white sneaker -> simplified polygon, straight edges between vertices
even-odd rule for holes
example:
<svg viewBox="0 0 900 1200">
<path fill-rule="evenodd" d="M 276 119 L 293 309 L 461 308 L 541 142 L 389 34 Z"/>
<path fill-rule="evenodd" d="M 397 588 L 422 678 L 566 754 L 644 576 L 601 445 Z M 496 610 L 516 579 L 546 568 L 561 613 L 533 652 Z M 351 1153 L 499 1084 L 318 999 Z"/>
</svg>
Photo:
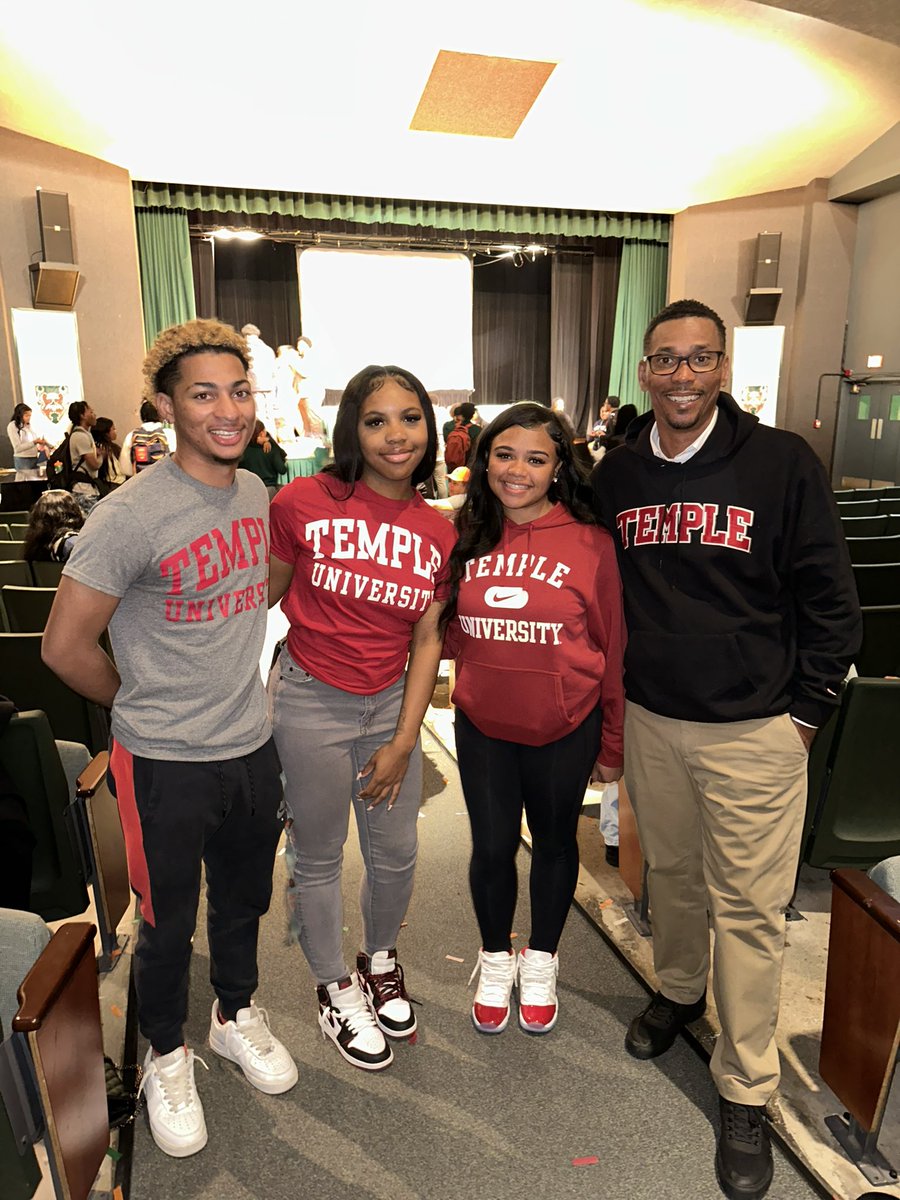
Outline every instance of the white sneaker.
<svg viewBox="0 0 900 1200">
<path fill-rule="evenodd" d="M 352 977 L 346 980 L 316 987 L 319 1004 L 319 1024 L 324 1037 L 331 1039 L 341 1055 L 352 1064 L 365 1070 L 378 1070 L 386 1068 L 393 1060 L 393 1053 L 375 1019 L 373 1012 L 356 979 Z"/>
<path fill-rule="evenodd" d="M 269 1028 L 267 1012 L 251 1002 L 250 1006 L 239 1010 L 234 1021 L 220 1022 L 218 1004 L 215 1000 L 212 1008 L 209 1039 L 210 1048 L 220 1056 L 237 1064 L 252 1085 L 266 1094 L 278 1094 L 288 1091 L 296 1084 L 298 1077 L 296 1064 L 282 1043 L 276 1039 Z"/>
<path fill-rule="evenodd" d="M 469 980 L 470 985 L 476 973 L 480 971 L 479 983 L 471 1011 L 472 1021 L 477 1031 L 488 1034 L 499 1034 L 506 1028 L 509 1019 L 512 989 L 516 982 L 517 958 L 513 951 L 487 952 L 481 949 L 476 965 Z"/>
<path fill-rule="evenodd" d="M 519 955 L 518 979 L 519 985 L 519 1025 L 525 1031 L 532 1034 L 546 1034 L 554 1027 L 558 1016 L 558 1008 L 556 986 L 559 964 L 558 955 L 526 948 Z"/>
<path fill-rule="evenodd" d="M 208 1137 L 202 1104 L 196 1090 L 194 1078 L 195 1053 L 183 1046 L 165 1055 L 154 1057 L 152 1047 L 148 1048 L 138 1093 L 145 1096 L 151 1133 L 158 1147 L 172 1157 L 186 1157 L 197 1153 L 206 1145 Z M 206 1067 L 202 1059 L 195 1059 Z"/>
</svg>

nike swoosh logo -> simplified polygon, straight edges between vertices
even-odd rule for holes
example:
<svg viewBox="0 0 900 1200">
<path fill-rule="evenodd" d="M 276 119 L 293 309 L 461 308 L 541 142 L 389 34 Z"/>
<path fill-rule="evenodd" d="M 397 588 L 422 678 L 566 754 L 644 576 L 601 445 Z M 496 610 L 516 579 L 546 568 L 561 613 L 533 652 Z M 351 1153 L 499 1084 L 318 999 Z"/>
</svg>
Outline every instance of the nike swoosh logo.
<svg viewBox="0 0 900 1200">
<path fill-rule="evenodd" d="M 484 597 L 485 602 L 489 607 L 512 609 L 521 609 L 527 605 L 529 597 L 528 593 L 525 589 L 517 587 L 515 588 L 494 586 L 488 589 Z"/>
</svg>

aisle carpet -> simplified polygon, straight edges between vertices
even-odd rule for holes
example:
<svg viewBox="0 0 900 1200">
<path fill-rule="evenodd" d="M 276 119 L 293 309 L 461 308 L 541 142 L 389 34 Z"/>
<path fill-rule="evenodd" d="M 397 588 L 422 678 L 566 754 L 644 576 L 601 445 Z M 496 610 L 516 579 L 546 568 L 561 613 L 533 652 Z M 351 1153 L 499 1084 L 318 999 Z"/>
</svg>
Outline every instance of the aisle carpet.
<svg viewBox="0 0 900 1200">
<path fill-rule="evenodd" d="M 411 993 L 420 1001 L 417 1043 L 396 1045 L 394 1064 L 384 1073 L 367 1073 L 345 1063 L 317 1030 L 314 986 L 298 948 L 285 943 L 282 857 L 277 861 L 276 898 L 261 931 L 261 987 L 257 998 L 300 1066 L 300 1083 L 284 1097 L 263 1096 L 248 1085 L 237 1069 L 205 1048 L 211 1006 L 205 933 L 201 923 L 195 940 L 188 1039 L 210 1066 L 196 1071 L 210 1132 L 206 1150 L 187 1160 L 170 1159 L 154 1146 L 142 1112 L 136 1131 L 131 1200 L 539 1200 L 716 1200 L 721 1197 L 713 1172 L 715 1095 L 705 1065 L 681 1038 L 663 1059 L 642 1064 L 627 1057 L 621 1044 L 629 1018 L 646 1003 L 646 994 L 583 915 L 573 909 L 560 948 L 560 1022 L 546 1038 L 528 1037 L 512 1024 L 500 1037 L 479 1036 L 468 1020 L 472 991 L 466 987 L 479 944 L 467 887 L 469 833 L 454 762 L 429 734 L 425 734 L 426 776 L 419 825 L 421 844 L 416 890 L 399 948 Z M 358 889 L 360 865 L 352 822 L 345 867 L 345 946 L 352 965 L 359 940 Z M 802 1200 L 820 1195 L 778 1151 L 771 1200 Z M 520 850 L 519 946 L 528 939 L 527 850 Z"/>
</svg>

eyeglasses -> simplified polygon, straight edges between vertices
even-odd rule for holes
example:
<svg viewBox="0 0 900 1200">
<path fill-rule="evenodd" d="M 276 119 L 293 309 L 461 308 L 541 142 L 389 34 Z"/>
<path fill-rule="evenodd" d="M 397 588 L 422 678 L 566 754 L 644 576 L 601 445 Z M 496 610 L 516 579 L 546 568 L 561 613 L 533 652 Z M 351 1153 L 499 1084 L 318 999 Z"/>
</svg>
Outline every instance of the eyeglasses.
<svg viewBox="0 0 900 1200">
<path fill-rule="evenodd" d="M 708 373 L 716 370 L 725 356 L 725 351 L 699 351 L 686 356 L 679 356 L 667 353 L 661 353 L 645 356 L 643 360 L 648 366 L 651 373 L 658 375 L 672 375 L 676 373 L 682 363 L 687 363 L 691 371 L 696 374 Z"/>
</svg>

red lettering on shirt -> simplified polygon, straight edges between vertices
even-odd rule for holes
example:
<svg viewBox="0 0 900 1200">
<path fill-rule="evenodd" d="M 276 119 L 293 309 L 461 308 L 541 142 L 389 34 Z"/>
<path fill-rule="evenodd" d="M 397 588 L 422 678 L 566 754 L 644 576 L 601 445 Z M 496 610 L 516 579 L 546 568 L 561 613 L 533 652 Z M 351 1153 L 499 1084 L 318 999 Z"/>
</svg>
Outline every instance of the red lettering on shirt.
<svg viewBox="0 0 900 1200">
<path fill-rule="evenodd" d="M 187 548 L 182 548 L 160 562 L 160 572 L 163 577 L 171 575 L 170 595 L 178 595 L 182 593 L 182 582 L 181 575 L 182 569 L 189 565 L 190 559 Z"/>
</svg>

